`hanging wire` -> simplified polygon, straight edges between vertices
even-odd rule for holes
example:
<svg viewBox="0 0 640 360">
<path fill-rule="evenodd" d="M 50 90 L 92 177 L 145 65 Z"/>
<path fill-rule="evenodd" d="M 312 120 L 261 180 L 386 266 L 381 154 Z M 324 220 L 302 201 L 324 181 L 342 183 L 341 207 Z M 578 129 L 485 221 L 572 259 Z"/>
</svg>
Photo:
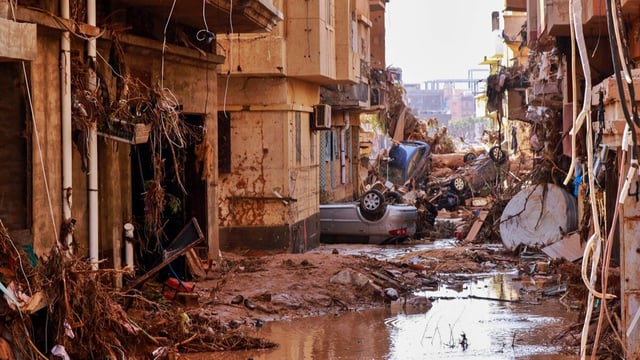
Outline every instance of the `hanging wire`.
<svg viewBox="0 0 640 360">
<path fill-rule="evenodd" d="M 173 0 L 173 3 L 168 16 L 167 19 L 163 32 L 163 43 L 162 47 L 161 66 L 161 89 L 164 89 L 164 80 L 165 56 L 167 37 L 167 30 L 174 10 L 177 0 Z"/>
<path fill-rule="evenodd" d="M 196 38 L 198 41 L 205 42 L 209 45 L 214 39 L 215 41 L 215 34 L 209 30 L 209 29 L 206 18 L 206 0 L 203 0 L 202 7 L 202 12 L 203 22 L 205 27 L 204 29 L 200 29 L 196 34 Z"/>
<path fill-rule="evenodd" d="M 226 110 L 226 105 L 228 92 L 229 82 L 231 74 L 231 68 L 233 61 L 233 37 L 231 36 L 234 32 L 232 16 L 233 12 L 233 0 L 230 3 L 229 15 L 230 33 L 228 36 L 229 40 L 229 69 L 228 69 L 225 83 L 225 87 L 223 99 L 223 112 L 226 118 L 229 118 Z"/>
</svg>

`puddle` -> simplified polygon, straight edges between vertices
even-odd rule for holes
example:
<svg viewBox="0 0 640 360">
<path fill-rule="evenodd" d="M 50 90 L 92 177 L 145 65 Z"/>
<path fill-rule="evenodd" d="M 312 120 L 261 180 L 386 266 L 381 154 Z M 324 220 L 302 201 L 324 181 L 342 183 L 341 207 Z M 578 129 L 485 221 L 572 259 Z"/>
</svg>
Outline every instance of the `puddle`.
<svg viewBox="0 0 640 360">
<path fill-rule="evenodd" d="M 356 244 L 323 244 L 307 253 L 331 253 L 335 248 L 340 254 L 347 255 L 360 255 L 369 257 L 384 261 L 391 260 L 401 255 L 412 252 L 418 251 L 449 248 L 455 247 L 459 240 L 453 239 L 440 239 L 432 242 L 412 244 L 386 245 Z"/>
<path fill-rule="evenodd" d="M 193 355 L 189 359 L 263 360 L 282 359 L 472 359 L 578 359 L 578 356 L 568 355 L 560 345 L 552 343 L 551 339 L 575 320 L 576 314 L 568 311 L 559 303 L 558 298 L 543 298 L 538 302 L 520 302 L 520 283 L 511 281 L 512 274 L 476 274 L 472 277 L 465 275 L 453 275 L 450 282 L 433 291 L 422 292 L 416 295 L 433 298 L 432 308 L 425 312 L 413 313 L 397 304 L 385 309 L 345 313 L 339 316 L 325 316 L 281 322 L 267 323 L 255 332 L 255 336 L 267 338 L 280 344 L 277 349 L 264 351 L 246 351 Z M 463 333 L 467 341 L 464 350 L 462 345 Z M 455 287 L 462 280 L 464 285 Z"/>
</svg>

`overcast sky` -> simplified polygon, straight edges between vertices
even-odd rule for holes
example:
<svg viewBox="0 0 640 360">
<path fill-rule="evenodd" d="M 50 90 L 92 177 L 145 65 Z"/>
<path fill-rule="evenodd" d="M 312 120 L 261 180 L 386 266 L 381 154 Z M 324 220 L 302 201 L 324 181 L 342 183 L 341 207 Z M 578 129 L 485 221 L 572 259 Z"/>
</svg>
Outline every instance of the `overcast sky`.
<svg viewBox="0 0 640 360">
<path fill-rule="evenodd" d="M 403 83 L 417 83 L 427 80 L 454 78 L 467 79 L 468 69 L 479 68 L 489 69 L 487 65 L 478 65 L 485 55 L 491 55 L 495 47 L 495 36 L 491 31 L 491 11 L 502 11 L 505 0 L 390 0 L 386 8 L 386 58 L 387 66 L 400 67 L 403 71 Z"/>
</svg>

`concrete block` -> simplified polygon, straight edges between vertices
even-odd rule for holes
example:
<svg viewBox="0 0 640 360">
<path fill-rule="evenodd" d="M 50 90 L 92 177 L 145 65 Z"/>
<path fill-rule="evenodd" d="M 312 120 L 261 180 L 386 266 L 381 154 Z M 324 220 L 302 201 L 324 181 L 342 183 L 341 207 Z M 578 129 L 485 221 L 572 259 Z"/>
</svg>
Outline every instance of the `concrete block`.
<svg viewBox="0 0 640 360">
<path fill-rule="evenodd" d="M 24 60 L 29 61 L 35 60 L 37 55 L 37 25 L 28 23 L 19 23 L 2 18 L 0 18 L 0 61 Z"/>
</svg>

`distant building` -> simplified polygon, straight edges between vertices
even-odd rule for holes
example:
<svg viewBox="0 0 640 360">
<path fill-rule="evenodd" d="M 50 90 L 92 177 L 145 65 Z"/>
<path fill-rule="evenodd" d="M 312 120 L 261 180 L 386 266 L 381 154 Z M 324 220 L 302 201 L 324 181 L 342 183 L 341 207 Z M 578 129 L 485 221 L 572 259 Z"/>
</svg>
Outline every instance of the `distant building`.
<svg viewBox="0 0 640 360">
<path fill-rule="evenodd" d="M 449 121 L 467 117 L 471 117 L 476 115 L 476 105 L 475 96 L 480 93 L 484 92 L 485 87 L 484 78 L 473 77 L 476 72 L 483 72 L 485 77 L 489 73 L 485 70 L 471 69 L 467 79 L 443 79 L 426 81 L 421 84 L 405 84 L 406 96 L 409 104 L 415 116 L 419 118 L 437 118 L 440 124 L 447 125 Z"/>
</svg>

